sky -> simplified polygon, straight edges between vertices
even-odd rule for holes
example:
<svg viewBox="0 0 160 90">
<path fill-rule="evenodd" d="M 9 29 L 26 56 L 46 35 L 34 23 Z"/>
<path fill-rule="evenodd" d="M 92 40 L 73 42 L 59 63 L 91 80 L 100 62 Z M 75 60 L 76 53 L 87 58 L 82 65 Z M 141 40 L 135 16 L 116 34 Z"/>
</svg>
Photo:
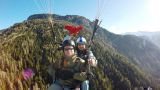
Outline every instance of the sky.
<svg viewBox="0 0 160 90">
<path fill-rule="evenodd" d="M 22 22 L 27 19 L 30 15 L 42 13 L 52 13 L 60 15 L 78 15 L 83 16 L 91 20 L 92 21 L 98 16 L 100 21 L 101 19 L 102 21 L 101 25 L 104 29 L 105 28 L 111 32 L 118 34 L 122 34 L 128 32 L 146 31 L 149 32 L 160 31 L 160 0 L 0 0 L 0 30 L 3 29 L 7 28 L 15 24 L 16 23 Z"/>
</svg>

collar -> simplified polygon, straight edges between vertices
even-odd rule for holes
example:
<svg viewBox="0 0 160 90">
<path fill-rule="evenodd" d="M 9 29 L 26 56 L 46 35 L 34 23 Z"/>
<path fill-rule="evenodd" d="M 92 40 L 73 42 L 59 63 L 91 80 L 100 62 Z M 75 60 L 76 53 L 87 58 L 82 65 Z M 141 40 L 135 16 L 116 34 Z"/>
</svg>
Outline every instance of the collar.
<svg viewBox="0 0 160 90">
<path fill-rule="evenodd" d="M 69 61 L 73 60 L 71 61 L 75 62 L 77 57 L 78 56 L 74 55 L 70 57 L 64 57 L 65 60 Z"/>
</svg>

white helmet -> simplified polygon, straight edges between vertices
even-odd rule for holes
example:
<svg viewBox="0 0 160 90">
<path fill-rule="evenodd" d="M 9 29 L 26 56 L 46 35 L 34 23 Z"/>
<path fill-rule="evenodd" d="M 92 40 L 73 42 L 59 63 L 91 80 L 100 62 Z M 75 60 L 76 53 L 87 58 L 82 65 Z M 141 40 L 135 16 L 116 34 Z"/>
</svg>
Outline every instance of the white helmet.
<svg viewBox="0 0 160 90">
<path fill-rule="evenodd" d="M 85 38 L 81 36 L 77 39 L 76 43 L 79 44 L 86 44 L 87 43 Z"/>
<path fill-rule="evenodd" d="M 66 40 L 71 40 L 71 36 L 67 35 L 66 37 L 65 35 L 63 42 Z"/>
</svg>

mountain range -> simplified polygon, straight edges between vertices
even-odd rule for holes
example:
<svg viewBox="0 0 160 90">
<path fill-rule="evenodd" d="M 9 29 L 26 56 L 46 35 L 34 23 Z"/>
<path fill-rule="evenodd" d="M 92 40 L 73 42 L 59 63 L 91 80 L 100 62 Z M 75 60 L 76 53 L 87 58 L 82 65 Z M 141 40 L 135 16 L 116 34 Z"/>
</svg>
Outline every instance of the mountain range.
<svg viewBox="0 0 160 90">
<path fill-rule="evenodd" d="M 155 32 L 148 32 L 143 31 L 139 32 L 135 32 L 125 33 L 127 34 L 139 36 L 145 39 L 149 40 L 160 48 L 160 32 L 159 31 Z"/>
<path fill-rule="evenodd" d="M 56 14 L 50 16 L 53 18 L 53 26 L 52 28 L 48 19 L 49 15 L 47 14 L 36 14 L 29 17 L 29 18 L 21 23 L 17 23 L 9 28 L 5 29 L 0 35 L 0 42 L 1 40 L 0 47 L 1 50 L 0 55 L 0 74 L 1 81 L 0 86 L 3 89 L 7 88 L 9 90 L 15 88 L 19 90 L 31 88 L 40 88 L 44 90 L 48 88 L 48 87 L 52 82 L 51 76 L 47 72 L 48 66 L 57 60 L 62 56 L 62 51 L 57 51 L 59 44 L 56 42 L 62 42 L 64 36 L 68 33 L 64 29 L 65 24 L 80 25 L 84 25 L 84 30 L 79 33 L 89 40 L 94 26 L 94 21 L 92 22 L 84 17 L 76 15 L 68 15 L 64 16 L 54 15 Z M 135 36 L 131 35 L 119 35 L 112 33 L 101 27 L 100 26 L 94 39 L 94 43 L 92 46 L 92 50 L 98 61 L 98 68 L 93 68 L 93 72 L 97 78 L 90 81 L 90 82 L 94 83 L 94 86 L 90 88 L 93 90 L 125 90 L 140 89 L 145 87 L 151 87 L 158 90 L 159 87 L 154 77 L 158 78 L 156 75 L 160 64 L 158 59 L 160 50 L 151 42 L 140 37 Z M 28 80 L 24 80 L 21 75 L 21 72 L 27 68 L 32 68 L 35 74 L 34 77 Z M 151 72 L 155 73 L 152 76 Z M 149 57 L 152 56 L 152 58 Z"/>
<path fill-rule="evenodd" d="M 159 78 L 159 75 L 160 73 L 158 72 L 160 68 L 160 58 L 159 53 L 160 55 L 160 49 L 156 46 L 159 46 L 160 45 L 159 42 L 160 42 L 159 33 L 152 33 L 142 32 L 136 33 L 133 35 L 120 35 L 112 33 L 101 27 L 98 28 L 96 36 L 103 42 L 110 44 L 108 45 L 114 48 L 120 53 L 128 57 L 131 61 L 132 62 L 137 65 L 144 70 Z M 84 17 L 76 15 L 71 15 L 61 16 L 53 15 L 54 19 L 61 20 L 69 21 L 70 22 L 80 25 L 82 25 L 88 28 L 90 32 L 92 30 L 94 26 L 94 22 L 92 22 Z M 48 15 L 40 14 L 39 14 L 37 15 L 33 15 L 28 18 L 28 20 L 37 19 L 39 19 Z M 133 36 L 136 35 L 138 36 Z"/>
</svg>

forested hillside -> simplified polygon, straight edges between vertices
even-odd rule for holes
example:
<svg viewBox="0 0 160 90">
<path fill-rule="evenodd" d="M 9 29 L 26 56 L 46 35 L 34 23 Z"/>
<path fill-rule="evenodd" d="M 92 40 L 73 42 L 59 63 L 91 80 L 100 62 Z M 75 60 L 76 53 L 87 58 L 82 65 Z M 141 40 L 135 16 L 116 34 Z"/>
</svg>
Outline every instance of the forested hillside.
<svg viewBox="0 0 160 90">
<path fill-rule="evenodd" d="M 14 89 L 19 90 L 25 90 L 29 88 L 36 89 L 34 88 L 39 88 L 43 90 L 46 90 L 52 82 L 52 80 L 47 71 L 49 65 L 53 63 L 57 60 L 62 56 L 62 51 L 58 50 L 59 45 L 63 40 L 64 36 L 68 33 L 64 29 L 64 25 L 69 24 L 77 25 L 77 23 L 73 23 L 67 20 L 54 20 L 52 28 L 50 24 L 47 19 L 34 19 L 25 21 L 21 23 L 18 23 L 7 29 L 0 34 L 0 51 L 1 49 L 0 56 L 0 87 L 4 90 L 10 90 Z M 98 67 L 91 70 L 95 73 L 95 78 L 91 82 L 95 83 L 91 90 L 128 90 L 137 88 L 150 87 L 157 89 L 158 85 L 151 81 L 149 77 L 145 73 L 132 63 L 129 62 L 128 58 L 120 54 L 109 44 L 97 37 L 93 45 L 92 46 L 92 50 L 98 61 Z M 82 35 L 88 39 L 91 37 L 92 27 L 92 23 L 90 23 L 91 26 L 84 26 L 84 30 L 78 35 Z M 24 78 L 23 73 L 25 69 L 29 69 L 33 70 L 33 77 L 28 79 Z"/>
</svg>

